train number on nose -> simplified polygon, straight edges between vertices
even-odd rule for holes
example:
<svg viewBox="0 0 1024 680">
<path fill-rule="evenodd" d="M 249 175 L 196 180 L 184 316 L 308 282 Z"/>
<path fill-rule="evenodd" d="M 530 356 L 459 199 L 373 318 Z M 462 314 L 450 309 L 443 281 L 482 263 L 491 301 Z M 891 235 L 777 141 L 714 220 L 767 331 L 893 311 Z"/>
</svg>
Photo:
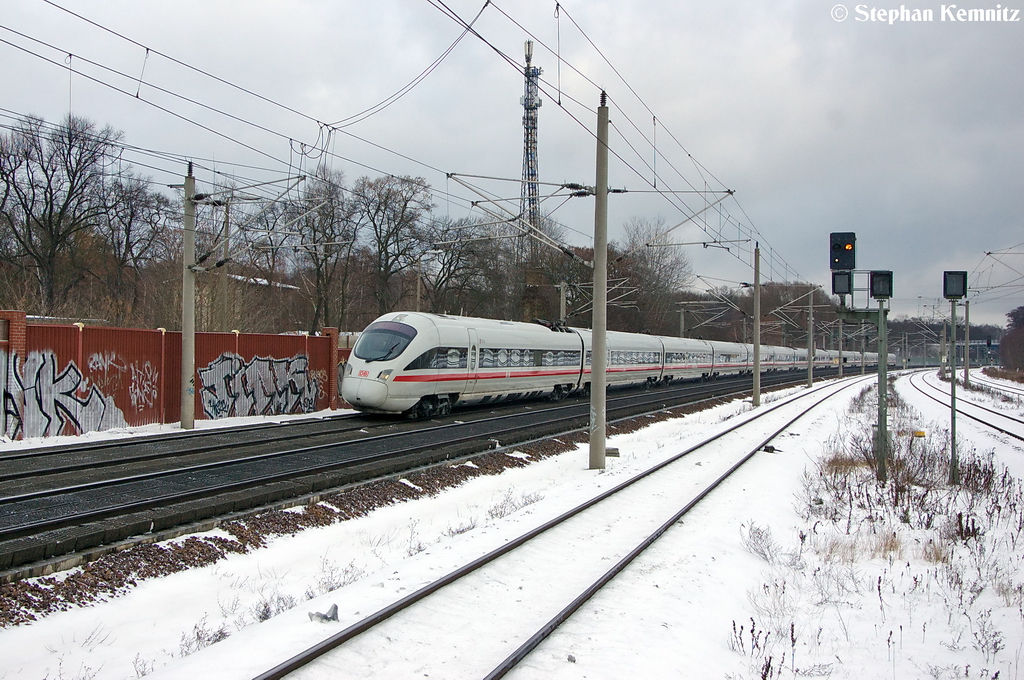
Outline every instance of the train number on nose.
<svg viewBox="0 0 1024 680">
<path fill-rule="evenodd" d="M 357 373 L 359 377 L 364 378 L 369 376 L 369 371 L 365 370 L 361 370 Z"/>
</svg>

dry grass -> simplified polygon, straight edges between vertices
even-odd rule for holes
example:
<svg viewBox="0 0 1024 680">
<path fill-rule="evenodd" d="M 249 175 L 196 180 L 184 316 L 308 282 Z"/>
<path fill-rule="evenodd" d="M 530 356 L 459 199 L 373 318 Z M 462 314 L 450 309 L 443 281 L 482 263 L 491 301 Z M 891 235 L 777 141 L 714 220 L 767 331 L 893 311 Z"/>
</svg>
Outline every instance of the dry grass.
<svg viewBox="0 0 1024 680">
<path fill-rule="evenodd" d="M 855 474 L 869 467 L 868 462 L 862 456 L 849 454 L 844 451 L 833 451 L 820 461 L 820 472 L 824 475 L 846 475 Z"/>
<path fill-rule="evenodd" d="M 877 633 L 890 630 L 886 646 L 894 667 L 907 659 L 902 650 L 902 633 L 918 627 L 921 642 L 936 643 L 966 656 L 970 664 L 928 669 L 934 677 L 970 677 L 999 678 L 995 664 L 1016 665 L 1020 650 L 1007 650 L 1006 638 L 1024 619 L 1024 492 L 1019 481 L 995 460 L 994 452 L 979 452 L 958 437 L 961 484 L 948 484 L 951 442 L 947 429 L 921 422 L 921 417 L 898 398 L 890 398 L 890 431 L 893 438 L 886 482 L 878 481 L 871 443 L 876 401 L 871 387 L 855 398 L 838 434 L 826 443 L 816 465 L 804 472 L 796 506 L 806 525 L 799 528 L 800 568 L 774 560 L 763 587 L 750 591 L 752 610 L 773 634 L 770 642 L 733 648 L 750 658 L 749 677 L 757 677 L 766 662 L 797 651 L 804 669 L 791 662 L 787 672 L 795 676 L 827 667 L 814 661 L 836 659 L 836 644 L 857 644 L 850 621 L 871 621 Z M 915 606 L 944 605 L 948 616 L 915 621 Z M 774 635 L 788 627 L 803 635 L 803 647 Z M 769 555 L 784 554 L 785 547 L 771 542 Z M 761 543 L 746 542 L 747 549 L 758 555 Z M 832 621 L 816 630 L 807 621 Z M 785 584 L 785 599 L 778 596 L 776 584 Z M 802 601 L 814 604 L 802 607 L 783 605 Z M 929 436 L 912 437 L 916 430 L 925 430 Z M 770 537 L 767 527 L 759 533 Z"/>
<path fill-rule="evenodd" d="M 995 378 L 1012 381 L 1020 383 L 1024 383 L 1024 372 L 1018 370 L 1014 371 L 1004 369 L 995 367 L 985 367 L 982 372 L 986 375 Z"/>
<path fill-rule="evenodd" d="M 922 545 L 921 553 L 921 557 L 928 562 L 936 564 L 944 564 L 949 562 L 950 558 L 950 545 L 947 541 L 930 539 Z"/>
<path fill-rule="evenodd" d="M 903 556 L 903 541 L 896 532 L 884 532 L 874 536 L 870 548 L 870 553 L 872 558 L 887 558 L 894 557 L 898 558 Z"/>
</svg>

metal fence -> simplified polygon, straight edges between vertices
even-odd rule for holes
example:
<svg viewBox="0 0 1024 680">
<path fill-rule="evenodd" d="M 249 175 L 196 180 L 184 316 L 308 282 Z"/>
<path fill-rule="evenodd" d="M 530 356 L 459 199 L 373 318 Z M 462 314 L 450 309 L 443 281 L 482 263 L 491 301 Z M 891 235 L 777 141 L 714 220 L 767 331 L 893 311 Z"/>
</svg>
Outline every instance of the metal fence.
<svg viewBox="0 0 1024 680">
<path fill-rule="evenodd" d="M 175 422 L 181 419 L 181 336 L 178 332 L 71 325 L 26 324 L 24 313 L 0 311 L 0 357 L 5 368 L 0 385 L 3 390 L 2 434 L 10 439 L 73 434 L 123 427 Z M 327 329 L 321 336 L 224 333 L 196 333 L 195 415 L 197 419 L 310 412 L 338 407 L 338 336 L 335 329 Z M 23 343 L 8 339 L 23 328 Z"/>
</svg>

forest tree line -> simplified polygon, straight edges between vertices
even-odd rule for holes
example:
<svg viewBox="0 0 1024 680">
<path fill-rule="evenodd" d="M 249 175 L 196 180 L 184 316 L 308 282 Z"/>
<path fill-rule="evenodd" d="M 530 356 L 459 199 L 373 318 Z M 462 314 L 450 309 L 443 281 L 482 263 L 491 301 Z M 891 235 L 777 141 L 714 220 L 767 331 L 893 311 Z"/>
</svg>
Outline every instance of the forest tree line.
<svg viewBox="0 0 1024 680">
<path fill-rule="evenodd" d="M 593 251 L 586 248 L 531 245 L 513 219 L 503 226 L 480 218 L 453 219 L 436 210 L 430 184 L 418 177 L 362 176 L 351 182 L 340 172 L 322 164 L 276 201 L 240 186 L 219 186 L 197 205 L 197 255 L 205 269 L 197 277 L 197 329 L 203 331 L 318 332 L 326 325 L 357 332 L 382 313 L 400 310 L 420 310 L 503 319 L 560 319 L 563 296 L 568 325 L 589 326 Z M 28 116 L 0 133 L 0 308 L 24 310 L 35 317 L 127 327 L 179 329 L 181 321 L 183 197 L 152 181 L 124 159 L 123 133 L 70 115 L 56 125 Z M 622 226 L 623 239 L 611 243 L 609 261 L 609 329 L 750 343 L 753 333 L 751 288 L 733 287 L 696 292 L 690 263 L 679 247 L 665 246 L 663 218 L 635 217 Z M 811 293 L 807 283 L 769 283 L 762 286 L 762 343 L 806 346 L 809 299 L 813 296 L 817 347 L 834 347 L 838 323 L 833 300 L 821 288 Z M 547 220 L 538 227 L 550 241 L 563 242 L 561 227 Z"/>
<path fill-rule="evenodd" d="M 523 238 L 506 238 L 518 228 L 477 219 L 452 219 L 436 211 L 430 184 L 418 177 L 360 177 L 350 183 L 342 173 L 321 164 L 292 191 L 272 202 L 240 187 L 218 187 L 197 205 L 197 256 L 204 267 L 197 279 L 197 329 L 255 332 L 318 331 L 325 326 L 357 331 L 381 314 L 403 308 L 510 319 L 532 315 L 552 320 L 559 316 L 559 285 L 564 283 L 571 322 L 590 323 L 585 309 L 590 277 L 586 249 L 570 249 L 575 257 L 545 246 L 528 262 Z M 180 327 L 183 200 L 123 161 L 123 133 L 71 115 L 56 125 L 29 116 L 0 134 L 0 305 L 40 317 L 130 327 Z M 662 331 L 673 325 L 672 299 L 690 280 L 689 263 L 675 248 L 647 249 L 641 246 L 657 237 L 661 221 L 637 219 L 626 226 L 627 240 L 612 247 L 616 253 L 637 252 L 612 269 L 626 297 L 614 311 L 611 323 L 624 329 Z M 562 238 L 557 227 L 548 222 L 540 228 L 556 241 Z M 227 258 L 220 254 L 227 234 Z"/>
</svg>

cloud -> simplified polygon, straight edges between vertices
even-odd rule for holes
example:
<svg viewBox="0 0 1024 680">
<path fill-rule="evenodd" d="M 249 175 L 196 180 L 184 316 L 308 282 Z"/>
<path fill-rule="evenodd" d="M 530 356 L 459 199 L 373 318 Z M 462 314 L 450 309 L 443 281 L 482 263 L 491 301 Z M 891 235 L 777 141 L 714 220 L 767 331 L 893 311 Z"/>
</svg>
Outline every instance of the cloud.
<svg viewBox="0 0 1024 680">
<path fill-rule="evenodd" d="M 634 191 L 611 200 L 612 237 L 629 217 L 663 215 L 669 226 L 684 218 L 677 201 L 648 193 L 657 166 L 660 189 L 734 188 L 742 207 L 729 203 L 731 219 L 754 225 L 780 264 L 773 271 L 828 285 L 827 242 L 829 231 L 857 231 L 861 267 L 895 270 L 897 312 L 915 313 L 921 296 L 939 297 L 942 269 L 974 269 L 986 252 L 1018 244 L 1024 204 L 1024 73 L 1024 25 L 941 23 L 937 4 L 903 3 L 910 8 L 934 8 L 936 22 L 891 24 L 865 22 L 832 20 L 831 4 L 808 0 L 771 3 L 737 0 L 719 2 L 611 0 L 562 3 L 558 19 L 549 0 L 505 1 L 486 6 L 476 26 L 489 45 L 470 35 L 421 83 L 389 108 L 346 130 L 372 141 L 378 148 L 337 133 L 331 147 L 349 180 L 379 171 L 423 176 L 439 188 L 449 188 L 444 171 L 518 178 L 522 165 L 522 75 L 497 52 L 521 62 L 525 35 L 500 9 L 534 33 L 535 63 L 545 69 L 539 164 L 542 181 L 593 183 L 595 144 L 592 131 L 599 87 L 611 95 L 614 132 L 611 184 Z M 411 81 L 455 40 L 461 28 L 427 2 L 195 2 L 170 5 L 65 0 L 66 6 L 137 41 L 325 122 L 335 122 L 382 101 Z M 3 45 L 6 96 L 17 110 L 57 120 L 71 103 L 77 113 L 124 130 L 129 143 L 222 163 L 249 163 L 278 173 L 311 162 L 299 152 L 325 138 L 314 122 L 187 70 L 38 2 L 11 0 L 3 24 L 60 46 L 50 56 L 61 64 L 67 51 L 98 60 L 281 134 L 274 135 L 141 87 L 140 94 L 220 132 L 220 137 Z M 696 271 L 738 280 L 749 279 L 749 256 L 702 249 L 691 254 Z M 574 200 L 554 215 L 582 233 L 592 229 L 592 203 Z M 1006 310 L 1024 303 L 1021 292 L 976 309 L 1000 324 Z M 484 6 L 477 0 L 454 0 L 447 5 L 469 20 Z M 158 181 L 171 180 L 171 163 L 161 163 Z M 445 202 L 445 210 L 467 211 L 466 202 Z M 499 193 L 519 195 L 514 182 Z M 258 155 L 224 136 L 261 150 Z M 692 226 L 686 235 L 705 236 Z M 687 198 L 691 210 L 703 202 Z"/>
</svg>

